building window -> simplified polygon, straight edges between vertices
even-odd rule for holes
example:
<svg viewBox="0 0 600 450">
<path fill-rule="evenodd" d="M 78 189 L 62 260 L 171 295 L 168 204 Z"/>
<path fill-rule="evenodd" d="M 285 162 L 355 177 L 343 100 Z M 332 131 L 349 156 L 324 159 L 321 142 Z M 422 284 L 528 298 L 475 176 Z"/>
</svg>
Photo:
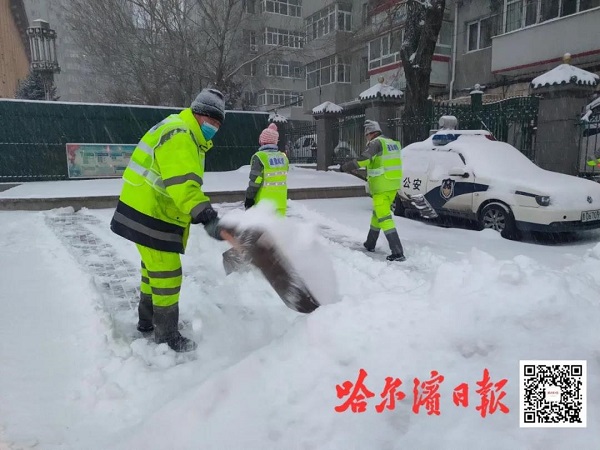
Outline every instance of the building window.
<svg viewBox="0 0 600 450">
<path fill-rule="evenodd" d="M 583 11 L 600 6 L 600 0 L 504 0 L 504 24 L 503 28 L 504 32 L 508 32 L 560 17 L 565 17 Z"/>
<path fill-rule="evenodd" d="M 258 50 L 256 36 L 256 32 L 251 30 L 244 30 L 243 33 L 243 38 L 244 42 L 248 47 L 246 48 L 249 48 L 250 52 L 256 53 Z"/>
<path fill-rule="evenodd" d="M 453 36 L 453 25 L 451 22 L 447 22 L 443 21 L 441 27 L 440 32 L 438 36 L 438 39 L 434 53 L 437 54 L 450 56 L 452 52 Z"/>
<path fill-rule="evenodd" d="M 247 106 L 256 106 L 257 104 L 257 93 L 251 92 L 244 92 L 244 98 L 243 103 Z"/>
<path fill-rule="evenodd" d="M 301 93 L 287 90 L 267 89 L 262 91 L 258 95 L 258 104 L 261 106 L 280 106 L 284 107 L 289 106 L 303 106 L 303 97 Z"/>
<path fill-rule="evenodd" d="M 267 27 L 265 30 L 264 41 L 266 45 L 275 45 L 294 48 L 302 48 L 304 44 L 302 33 L 288 30 Z"/>
<path fill-rule="evenodd" d="M 307 89 L 311 89 L 316 87 L 334 83 L 351 83 L 351 63 L 350 58 L 334 55 L 311 63 L 306 66 Z"/>
<path fill-rule="evenodd" d="M 367 2 L 368 3 L 363 3 L 361 9 L 361 21 L 362 25 L 368 25 L 370 21 L 369 8 L 369 3 Z"/>
<path fill-rule="evenodd" d="M 261 13 L 271 13 L 284 15 L 289 16 L 297 17 L 301 17 L 301 0 L 261 0 L 260 7 L 261 5 Z"/>
<path fill-rule="evenodd" d="M 369 71 L 379 67 L 388 65 L 400 61 L 400 50 L 402 42 L 404 38 L 404 28 L 377 38 L 369 42 Z"/>
<path fill-rule="evenodd" d="M 247 13 L 254 14 L 255 12 L 255 0 L 243 0 L 243 10 Z"/>
<path fill-rule="evenodd" d="M 266 75 L 270 77 L 297 78 L 303 78 L 302 63 L 295 61 L 276 61 L 268 60 L 266 63 Z"/>
<path fill-rule="evenodd" d="M 492 37 L 498 34 L 496 25 L 497 23 L 497 16 L 492 16 L 467 24 L 467 51 L 474 51 L 486 48 L 491 47 L 492 43 Z"/>
<path fill-rule="evenodd" d="M 255 62 L 251 62 L 244 65 L 244 75 L 249 76 L 256 76 L 256 64 Z"/>
<path fill-rule="evenodd" d="M 360 67 L 360 71 L 359 80 L 361 83 L 366 81 L 370 79 L 369 75 L 368 74 L 368 57 L 364 56 L 362 58 L 361 56 Z"/>
<path fill-rule="evenodd" d="M 313 40 L 337 31 L 352 31 L 352 16 L 350 4 L 337 4 L 337 3 L 327 7 L 308 17 L 305 24 L 307 40 Z"/>
</svg>

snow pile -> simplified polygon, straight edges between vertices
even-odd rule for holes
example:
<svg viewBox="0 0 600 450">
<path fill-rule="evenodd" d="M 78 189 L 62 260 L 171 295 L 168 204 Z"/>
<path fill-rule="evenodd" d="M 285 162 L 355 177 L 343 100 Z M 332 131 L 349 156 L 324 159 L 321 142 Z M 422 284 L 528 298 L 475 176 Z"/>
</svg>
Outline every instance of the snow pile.
<svg viewBox="0 0 600 450">
<path fill-rule="evenodd" d="M 333 103 L 329 101 L 326 101 L 312 109 L 312 113 L 314 114 L 333 113 L 340 113 L 344 110 L 343 109 L 342 107 Z"/>
<path fill-rule="evenodd" d="M 377 98 L 401 98 L 403 94 L 401 91 L 387 84 L 378 83 L 366 90 L 359 94 L 359 98 L 362 100 Z"/>
<path fill-rule="evenodd" d="M 589 421 L 600 410 L 597 403 L 600 380 L 588 376 L 588 428 L 575 431 L 567 429 L 530 429 L 525 433 L 519 426 L 519 361 L 535 359 L 586 359 L 590 375 L 600 369 L 600 363 L 595 356 L 600 340 L 595 328 L 600 316 L 598 300 L 589 289 L 596 289 L 596 283 L 572 272 L 572 281 L 522 255 L 503 261 L 473 248 L 462 260 L 444 263 L 432 269 L 432 279 L 426 287 L 409 293 L 397 289 L 414 284 L 402 277 L 394 292 L 382 289 L 360 299 L 366 288 L 360 279 L 347 279 L 347 302 L 322 309 L 296 322 L 284 335 L 233 366 L 195 386 L 154 413 L 127 439 L 116 448 L 123 448 L 243 448 L 258 444 L 262 449 L 300 448 L 398 448 L 399 438 L 403 448 L 426 449 L 476 448 L 484 441 L 486 450 L 504 450 L 508 448 L 560 448 L 555 444 L 567 442 L 575 448 L 594 449 L 600 442 L 595 425 Z M 355 384 L 362 369 L 365 373 L 364 384 L 372 396 L 365 399 L 364 412 L 352 412 L 342 387 L 345 382 Z M 426 406 L 418 402 L 423 383 L 434 377 L 434 371 L 443 377 L 439 390 L 439 415 L 429 414 Z M 482 404 L 483 397 L 479 388 L 487 370 L 491 390 L 501 405 L 492 412 Z M 406 396 L 390 404 L 384 393 L 386 376 L 401 380 L 398 390 Z M 453 390 L 464 382 L 469 390 L 468 404 L 460 406 L 453 402 Z M 383 284 L 392 281 L 385 266 L 378 267 Z"/>
<path fill-rule="evenodd" d="M 533 88 L 537 88 L 554 85 L 559 85 L 572 83 L 579 85 L 588 85 L 593 86 L 597 85 L 600 79 L 598 75 L 568 64 L 561 64 L 555 68 L 533 79 L 531 83 Z"/>
<path fill-rule="evenodd" d="M 221 254 L 229 245 L 209 238 L 200 227 L 192 227 L 187 254 L 182 256 L 184 279 L 180 303 L 182 321 L 193 324 L 182 332 L 198 341 L 199 348 L 183 363 L 172 352 L 141 339 L 130 342 L 116 339 L 105 305 L 122 291 L 104 294 L 104 280 L 113 280 L 135 267 L 135 275 L 124 277 L 123 288 L 139 284 L 139 257 L 134 246 L 110 232 L 108 226 L 113 210 L 66 212 L 81 217 L 72 242 L 82 248 L 79 260 L 41 213 L 0 211 L 0 282 L 2 286 L 0 324 L 0 400 L 0 448 L 115 450 L 120 449 L 372 449 L 561 449 L 565 446 L 585 450 L 600 449 L 597 421 L 600 406 L 600 338 L 596 327 L 600 320 L 600 247 L 597 234 L 565 245 L 537 245 L 502 240 L 497 233 L 442 228 L 400 218 L 395 219 L 408 259 L 402 264 L 386 263 L 384 256 L 357 251 L 370 227 L 370 198 L 290 202 L 289 214 L 299 226 L 286 227 L 286 238 L 311 248 L 316 241 L 331 262 L 340 300 L 304 316 L 288 309 L 260 275 L 252 272 L 224 275 Z M 587 429 L 519 429 L 519 360 L 587 360 Z M 352 412 L 345 386 L 356 383 L 362 368 L 365 386 L 371 393 L 362 412 Z M 240 203 L 216 205 L 221 216 L 243 221 L 266 221 L 267 211 L 242 212 Z M 423 383 L 431 379 L 433 370 L 445 378 L 439 385 L 439 404 L 425 401 Z M 393 406 L 385 392 L 387 376 L 401 381 Z M 466 383 L 469 401 L 458 405 L 453 399 L 454 388 Z M 109 259 L 113 270 L 98 276 L 99 262 Z M 486 369 L 492 383 L 487 392 L 480 388 Z M 134 317 L 136 304 L 117 303 Z M 387 250 L 385 238 L 380 235 L 377 250 Z M 484 399 L 501 402 L 493 411 Z M 321 267 L 315 256 L 308 262 Z M 313 236 L 314 226 L 324 238 Z"/>
<path fill-rule="evenodd" d="M 121 177 L 113 179 L 79 180 L 26 182 L 0 193 L 0 199 L 7 198 L 48 198 L 118 196 L 122 188 L 123 181 Z M 291 165 L 288 175 L 288 188 L 293 189 L 330 187 L 357 186 L 362 184 L 360 180 L 351 175 L 332 171 L 324 172 Z M 245 165 L 236 170 L 220 172 L 205 172 L 203 190 L 209 195 L 219 192 L 244 191 L 248 186 L 249 165 Z"/>
</svg>

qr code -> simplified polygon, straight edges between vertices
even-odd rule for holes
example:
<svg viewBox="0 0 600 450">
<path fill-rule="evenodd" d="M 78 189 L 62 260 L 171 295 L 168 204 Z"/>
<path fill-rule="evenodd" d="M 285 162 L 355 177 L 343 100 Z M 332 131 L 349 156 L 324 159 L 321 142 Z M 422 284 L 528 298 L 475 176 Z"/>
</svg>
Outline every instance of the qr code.
<svg viewBox="0 0 600 450">
<path fill-rule="evenodd" d="M 520 427 L 571 427 L 582 428 L 586 427 L 586 360 L 533 360 L 525 361 L 521 360 L 520 365 Z"/>
</svg>

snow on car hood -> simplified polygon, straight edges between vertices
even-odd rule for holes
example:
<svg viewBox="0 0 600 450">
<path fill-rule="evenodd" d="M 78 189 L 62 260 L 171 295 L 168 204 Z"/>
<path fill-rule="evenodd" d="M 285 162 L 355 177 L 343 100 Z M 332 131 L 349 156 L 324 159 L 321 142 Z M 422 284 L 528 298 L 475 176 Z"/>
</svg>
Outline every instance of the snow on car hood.
<svg viewBox="0 0 600 450">
<path fill-rule="evenodd" d="M 589 209 L 595 207 L 600 208 L 600 184 L 589 180 L 542 169 L 532 162 L 516 148 L 504 142 L 492 141 L 483 137 L 465 135 L 447 146 L 459 152 L 464 156 L 467 166 L 473 170 L 476 179 L 480 182 L 487 180 L 485 184 L 490 184 L 490 190 L 505 190 L 510 192 L 521 191 L 533 194 L 550 196 L 552 205 L 556 206 L 579 207 Z M 592 197 L 592 204 L 588 200 L 588 196 Z"/>
</svg>

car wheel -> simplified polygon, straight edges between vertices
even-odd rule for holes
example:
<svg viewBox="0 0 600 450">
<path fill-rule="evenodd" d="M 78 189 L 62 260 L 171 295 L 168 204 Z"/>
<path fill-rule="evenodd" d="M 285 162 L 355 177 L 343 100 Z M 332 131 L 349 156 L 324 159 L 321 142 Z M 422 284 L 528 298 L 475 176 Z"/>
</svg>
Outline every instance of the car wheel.
<svg viewBox="0 0 600 450">
<path fill-rule="evenodd" d="M 492 229 L 499 232 L 502 237 L 509 239 L 519 239 L 518 232 L 512 212 L 508 206 L 501 203 L 489 203 L 480 211 L 480 229 Z"/>
<path fill-rule="evenodd" d="M 395 216 L 405 217 L 405 207 L 404 207 L 400 198 L 398 194 L 397 194 L 391 206 L 391 210 Z"/>
</svg>

